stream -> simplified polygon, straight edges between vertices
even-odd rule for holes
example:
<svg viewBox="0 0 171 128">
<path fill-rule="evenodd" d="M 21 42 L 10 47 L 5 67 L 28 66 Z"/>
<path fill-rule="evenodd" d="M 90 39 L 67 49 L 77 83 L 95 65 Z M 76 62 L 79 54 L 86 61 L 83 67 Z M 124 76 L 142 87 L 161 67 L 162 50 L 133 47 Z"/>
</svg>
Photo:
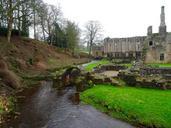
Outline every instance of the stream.
<svg viewBox="0 0 171 128">
<path fill-rule="evenodd" d="M 92 107 L 88 105 L 84 105 L 81 103 L 78 105 L 74 105 L 71 100 L 71 96 L 75 91 L 74 87 L 67 87 L 66 89 L 62 90 L 57 90 L 53 87 L 53 83 L 50 81 L 43 81 L 42 84 L 34 94 L 28 98 L 26 98 L 22 106 L 21 110 L 21 114 L 17 120 L 12 123 L 7 127 L 10 128 L 132 128 L 134 127 L 124 122 L 114 119 L 110 118 L 110 117 L 98 111 Z"/>
</svg>

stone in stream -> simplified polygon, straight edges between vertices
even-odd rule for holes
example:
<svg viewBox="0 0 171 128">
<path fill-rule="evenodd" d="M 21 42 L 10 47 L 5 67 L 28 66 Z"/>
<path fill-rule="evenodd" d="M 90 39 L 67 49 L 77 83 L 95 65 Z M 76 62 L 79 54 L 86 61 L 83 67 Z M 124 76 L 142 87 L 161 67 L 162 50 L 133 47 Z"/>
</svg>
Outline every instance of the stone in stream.
<svg viewBox="0 0 171 128">
<path fill-rule="evenodd" d="M 78 92 L 77 91 L 74 95 L 74 104 L 79 104 L 80 100 L 80 93 Z"/>
</svg>

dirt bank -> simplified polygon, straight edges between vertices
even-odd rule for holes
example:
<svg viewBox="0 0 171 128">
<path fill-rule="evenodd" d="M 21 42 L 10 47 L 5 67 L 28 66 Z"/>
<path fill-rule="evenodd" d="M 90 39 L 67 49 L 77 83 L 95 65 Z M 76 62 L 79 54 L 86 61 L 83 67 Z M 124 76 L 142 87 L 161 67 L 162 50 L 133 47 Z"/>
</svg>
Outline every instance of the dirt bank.
<svg viewBox="0 0 171 128">
<path fill-rule="evenodd" d="M 27 77 L 38 76 L 44 76 L 54 69 L 59 69 L 57 68 L 65 67 L 70 65 L 84 63 L 88 61 L 87 55 L 79 54 L 75 57 L 72 52 L 66 49 L 61 49 L 47 44 L 47 43 L 27 38 L 12 37 L 11 44 L 7 42 L 6 38 L 2 37 L 0 37 L 0 124 L 3 120 L 3 116 L 1 115 L 7 115 L 10 113 L 15 113 L 15 93 L 21 90 L 29 88 L 38 84 L 36 83 L 40 81 L 34 81 L 31 79 L 26 79 Z"/>
</svg>

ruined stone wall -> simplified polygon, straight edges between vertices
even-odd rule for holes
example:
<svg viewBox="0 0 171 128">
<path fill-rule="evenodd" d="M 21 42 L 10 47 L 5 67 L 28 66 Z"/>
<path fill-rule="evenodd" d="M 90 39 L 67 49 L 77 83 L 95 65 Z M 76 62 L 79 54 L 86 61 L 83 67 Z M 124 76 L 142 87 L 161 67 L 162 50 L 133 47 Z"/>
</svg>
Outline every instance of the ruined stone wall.
<svg viewBox="0 0 171 128">
<path fill-rule="evenodd" d="M 168 45 L 167 43 L 166 52 L 166 63 L 171 63 L 171 43 L 169 43 Z"/>
<path fill-rule="evenodd" d="M 108 38 L 104 40 L 104 52 L 105 54 L 109 54 L 111 56 L 119 58 L 122 57 L 129 57 L 131 56 L 136 57 L 137 53 L 138 53 L 142 52 L 143 46 L 144 41 L 146 37 L 142 36 L 143 37 L 137 37 L 121 38 Z"/>
<path fill-rule="evenodd" d="M 164 6 L 162 6 L 161 9 L 160 21 L 159 32 L 157 33 L 153 33 L 153 31 L 152 26 L 149 26 L 147 30 L 147 36 L 143 36 L 124 38 L 106 38 L 104 41 L 104 52 L 107 56 L 115 58 L 139 58 L 139 56 L 143 57 L 139 59 L 141 59 L 145 60 L 146 63 L 171 63 L 171 33 L 168 33 L 167 31 L 167 27 L 165 21 L 165 15 Z"/>
<path fill-rule="evenodd" d="M 166 40 L 167 41 L 166 46 L 167 44 L 166 49 L 166 61 L 167 63 L 171 63 L 171 34 L 168 34 Z"/>
<path fill-rule="evenodd" d="M 92 49 L 92 56 L 95 57 L 103 57 L 104 55 L 104 46 L 93 46 Z"/>
<path fill-rule="evenodd" d="M 171 34 L 167 34 L 167 37 L 166 38 L 162 38 L 159 34 L 155 34 L 148 36 L 145 42 L 146 44 L 146 52 L 145 63 L 170 63 L 171 61 Z M 163 55 L 163 60 L 162 57 L 162 53 Z"/>
</svg>

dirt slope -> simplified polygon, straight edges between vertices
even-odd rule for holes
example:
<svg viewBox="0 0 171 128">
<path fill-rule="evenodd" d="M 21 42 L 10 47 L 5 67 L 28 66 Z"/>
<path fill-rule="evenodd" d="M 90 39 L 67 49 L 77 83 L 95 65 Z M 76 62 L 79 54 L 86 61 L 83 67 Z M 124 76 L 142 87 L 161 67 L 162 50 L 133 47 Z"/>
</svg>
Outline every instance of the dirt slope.
<svg viewBox="0 0 171 128">
<path fill-rule="evenodd" d="M 54 47 L 47 44 L 43 42 L 37 41 L 32 39 L 24 38 L 19 38 L 17 37 L 13 38 L 11 43 L 7 43 L 6 39 L 1 37 L 0 40 L 0 51 L 1 55 L 8 64 L 9 68 L 10 68 L 16 71 L 34 71 L 32 72 L 38 71 L 42 71 L 48 69 L 50 69 L 63 66 L 70 65 L 74 63 L 81 63 L 87 60 L 88 59 L 82 58 L 81 59 L 73 57 L 71 52 Z"/>
<path fill-rule="evenodd" d="M 28 84 L 23 82 L 26 82 L 22 80 L 23 76 L 29 76 L 42 74 L 46 73 L 49 69 L 53 70 L 54 69 L 71 65 L 85 62 L 88 60 L 85 56 L 79 57 L 81 56 L 74 57 L 71 52 L 65 49 L 60 49 L 56 47 L 47 44 L 47 43 L 27 38 L 24 38 L 14 37 L 11 39 L 11 43 L 7 43 L 7 41 L 5 37 L 0 37 L 0 96 L 1 94 L 1 87 L 7 86 L 9 87 L 16 88 L 24 86 L 24 84 Z"/>
</svg>

